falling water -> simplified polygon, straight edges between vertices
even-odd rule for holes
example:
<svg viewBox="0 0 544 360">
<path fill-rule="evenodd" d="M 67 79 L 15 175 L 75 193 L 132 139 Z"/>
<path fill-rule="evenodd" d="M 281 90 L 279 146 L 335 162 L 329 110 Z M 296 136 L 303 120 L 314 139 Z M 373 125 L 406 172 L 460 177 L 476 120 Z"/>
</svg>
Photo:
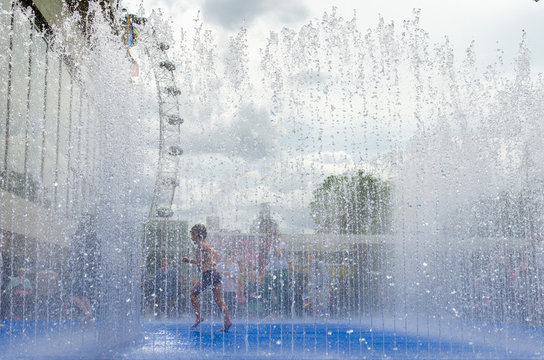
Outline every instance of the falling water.
<svg viewBox="0 0 544 360">
<path fill-rule="evenodd" d="M 99 15 L 87 30 L 90 46 L 82 46 L 69 29 L 77 24 L 77 15 L 58 28 L 54 41 L 29 25 L 29 16 L 16 6 L 12 13 L 3 3 L 2 28 L 27 26 L 27 33 L 2 31 L 2 45 L 10 49 L 1 66 L 12 69 L 10 84 L 2 90 L 2 101 L 13 101 L 3 115 L 17 125 L 3 129 L 5 169 L 18 169 L 8 159 L 17 146 L 47 153 L 34 168 L 53 168 L 53 172 L 36 171 L 35 199 L 30 199 L 30 181 L 25 182 L 27 204 L 54 208 L 74 225 L 57 245 L 32 245 L 11 235 L 5 237 L 4 268 L 28 267 L 33 280 L 45 264 L 57 272 L 67 299 L 76 292 L 74 274 L 85 274 L 95 325 L 68 324 L 78 316 L 60 317 L 78 309 L 70 302 L 46 335 L 31 311 L 18 321 L 12 308 L 3 311 L 2 334 L 14 355 L 21 336 L 50 350 L 65 338 L 63 352 L 80 350 L 81 344 L 101 344 L 99 351 L 130 358 L 195 357 L 207 354 L 278 357 L 393 357 L 538 356 L 544 310 L 542 306 L 542 158 L 541 119 L 544 112 L 543 76 L 531 73 L 530 53 L 522 36 L 513 71 L 508 70 L 499 51 L 495 62 L 480 70 L 472 43 L 460 60 L 447 39 L 435 44 L 420 26 L 418 12 L 400 25 L 380 19 L 375 26 L 362 31 L 354 18 L 345 20 L 333 10 L 297 29 L 271 33 L 257 56 L 244 27 L 220 47 L 214 33 L 198 20 L 194 29 L 171 30 L 156 12 L 149 18 L 170 45 L 181 102 L 183 154 L 171 219 L 150 218 L 141 226 L 150 204 L 159 133 L 153 71 L 143 49 L 145 38 L 129 52 L 140 65 L 140 77 L 131 79 L 129 62 L 122 40 Z M 209 291 L 202 292 L 203 323 L 196 331 L 189 328 L 193 315 L 188 292 L 200 275 L 180 258 L 194 256 L 187 229 L 194 223 L 207 223 L 210 244 L 219 251 L 222 270 L 234 261 L 239 283 L 228 303 L 235 325 L 228 334 L 215 334 L 214 326 L 223 323 Z M 290 264 L 285 292 L 275 297 L 270 269 L 271 245 L 278 231 Z M 328 269 L 326 306 L 319 306 L 311 288 L 316 258 Z M 144 338 L 127 350 L 116 346 L 136 339 L 143 330 Z M 9 59 L 19 56 L 31 61 L 22 68 Z M 158 280 L 162 265 L 170 268 L 166 279 Z M 40 115 L 21 124 L 25 113 Z M 79 54 L 68 67 L 69 51 Z M 55 303 L 49 299 L 45 304 L 46 313 Z M 115 14 L 114 30 L 123 14 Z M 10 40 L 26 46 L 10 47 Z"/>
<path fill-rule="evenodd" d="M 53 32 L 42 29 L 43 21 L 30 10 L 10 1 L 2 1 L 0 14 L 2 54 L 1 58 L 2 178 L 2 257 L 1 336 L 2 358 L 75 356 L 80 353 L 105 354 L 113 347 L 135 338 L 138 332 L 139 304 L 139 266 L 141 254 L 134 240 L 141 236 L 140 197 L 138 187 L 141 160 L 137 107 L 138 91 L 131 88 L 125 50 L 100 9 L 91 3 L 88 15 L 94 20 L 86 23 L 79 13 L 66 17 L 63 23 L 53 24 Z M 22 267 L 26 280 L 16 280 Z M 82 23 L 89 25 L 82 33 Z"/>
<path fill-rule="evenodd" d="M 344 20 L 332 11 L 296 30 L 287 29 L 271 34 L 265 47 L 261 50 L 258 65 L 251 61 L 246 29 L 233 36 L 224 50 L 215 45 L 212 34 L 199 23 L 192 38 L 182 33 L 179 55 L 179 81 L 197 123 L 185 127 L 188 146 L 181 170 L 182 178 L 178 200 L 180 218 L 198 222 L 215 215 L 216 246 L 229 254 L 236 245 L 238 255 L 252 248 L 254 260 L 242 262 L 242 272 L 266 267 L 268 244 L 262 244 L 266 235 L 254 230 L 260 204 L 265 203 L 289 245 L 294 271 L 302 274 L 294 283 L 306 297 L 308 262 L 305 253 L 315 251 L 329 264 L 335 316 L 315 319 L 316 314 L 303 310 L 297 314 L 296 290 L 292 295 L 293 312 L 288 315 L 325 324 L 339 320 L 364 327 L 392 329 L 402 344 L 407 332 L 418 337 L 436 336 L 443 343 L 458 341 L 474 344 L 479 335 L 488 345 L 502 347 L 488 337 L 486 331 L 500 331 L 499 344 L 521 348 L 504 324 L 541 325 L 538 256 L 542 256 L 538 158 L 540 152 L 539 120 L 542 109 L 541 78 L 530 73 L 530 54 L 522 36 L 513 74 L 504 67 L 500 50 L 495 63 L 479 70 L 473 44 L 469 45 L 464 58 L 457 60 L 448 39 L 434 45 L 419 24 L 419 13 L 399 26 L 381 19 L 375 27 L 362 32 L 356 25 L 356 19 Z M 377 205 L 377 212 L 392 211 L 392 222 L 368 230 L 364 212 L 355 210 L 347 227 L 320 229 L 309 211 L 317 189 L 329 175 L 353 176 L 359 169 L 376 176 L 391 185 L 391 200 Z M 339 199 L 320 211 L 345 214 L 346 200 Z M 484 323 L 492 324 L 492 330 L 477 330 Z M 246 307 L 245 321 L 253 322 L 252 315 Z M 231 233 L 239 228 L 245 236 Z M 266 309 L 259 316 L 270 316 Z M 422 344 L 420 351 L 430 350 Z"/>
</svg>

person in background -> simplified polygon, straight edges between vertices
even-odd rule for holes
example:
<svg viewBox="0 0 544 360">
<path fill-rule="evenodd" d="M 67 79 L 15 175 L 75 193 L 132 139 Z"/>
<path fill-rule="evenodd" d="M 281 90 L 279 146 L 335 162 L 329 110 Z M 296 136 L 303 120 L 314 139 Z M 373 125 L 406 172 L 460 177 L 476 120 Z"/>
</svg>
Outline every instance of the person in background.
<svg viewBox="0 0 544 360">
<path fill-rule="evenodd" d="M 299 268 L 293 272 L 293 310 L 294 314 L 293 315 L 300 318 L 304 316 L 304 295 L 305 285 L 307 282 L 307 277 L 303 269 Z"/>
<path fill-rule="evenodd" d="M 9 305 L 9 295 L 7 289 L 9 281 L 10 280 L 8 276 L 9 272 L 7 269 L 9 262 L 8 258 L 9 246 L 8 247 L 9 240 L 8 233 L 0 231 L 0 319 L 5 319 L 9 317 L 8 314 L 10 306 Z"/>
<path fill-rule="evenodd" d="M 71 297 L 73 305 L 71 308 L 72 313 L 71 315 L 79 320 L 80 324 L 90 328 L 94 328 L 94 320 L 91 302 L 90 303 L 89 294 L 91 290 L 87 281 L 87 278 L 84 273 L 75 273 L 72 279 L 71 289 Z"/>
<path fill-rule="evenodd" d="M 328 312 L 330 298 L 329 285 L 329 273 L 327 265 L 321 260 L 317 258 L 313 252 L 308 252 L 308 286 L 310 301 L 312 305 L 313 315 L 316 316 L 329 316 L 329 310 Z"/>
<path fill-rule="evenodd" d="M 20 268 L 17 273 L 17 276 L 12 276 L 8 285 L 8 289 L 11 293 L 13 304 L 13 320 L 22 320 L 25 316 L 30 310 L 30 306 L 32 285 L 30 281 L 26 276 L 26 271 L 24 268 Z"/>
<path fill-rule="evenodd" d="M 0 235 L 0 319 L 2 319 L 3 299 L 4 290 L 3 269 L 3 255 L 4 239 L 4 235 L 2 232 Z M 4 325 L 0 323 L 0 328 L 4 327 Z"/>
<path fill-rule="evenodd" d="M 286 245 L 280 240 L 279 233 L 276 228 L 272 234 L 272 241 L 270 251 L 270 258 L 267 272 L 264 279 L 264 299 L 268 308 L 268 312 L 272 315 L 276 316 L 280 314 L 288 315 L 290 308 L 289 294 L 290 274 L 290 265 L 287 260 L 286 249 Z"/>
<path fill-rule="evenodd" d="M 44 320 L 57 320 L 60 318 L 61 300 L 60 294 L 61 284 L 57 272 L 50 269 L 45 268 L 36 273 L 36 303 L 37 319 Z"/>
<path fill-rule="evenodd" d="M 197 224 L 192 227 L 190 232 L 192 241 L 196 246 L 195 252 L 196 254 L 195 259 L 183 258 L 181 262 L 196 264 L 201 274 L 201 280 L 197 281 L 191 290 L 190 295 L 196 318 L 192 326 L 195 327 L 204 320 L 201 314 L 199 295 L 204 290 L 211 285 L 215 301 L 224 314 L 224 326 L 219 331 L 227 332 L 232 325 L 229 315 L 228 309 L 222 297 L 222 279 L 220 274 L 216 268 L 216 263 L 218 254 L 216 250 L 212 248 L 206 240 L 207 232 L 206 227 L 201 224 Z"/>
<path fill-rule="evenodd" d="M 225 261 L 218 264 L 217 269 L 222 273 L 223 277 L 223 282 L 222 286 L 223 292 L 223 297 L 227 306 L 229 310 L 229 314 L 232 318 L 236 316 L 238 291 L 239 287 L 238 280 L 239 271 L 238 266 L 233 260 L 231 255 L 227 255 Z"/>
<path fill-rule="evenodd" d="M 156 296 L 155 312 L 155 316 L 161 315 L 166 316 L 170 316 L 175 309 L 178 286 L 178 279 L 177 272 L 173 269 L 169 267 L 168 259 L 165 257 L 161 259 L 161 266 L 155 275 L 154 288 L 154 292 Z"/>
<path fill-rule="evenodd" d="M 3 286 L 3 257 L 4 239 L 4 235 L 2 234 L 0 234 L 0 294 Z"/>
<path fill-rule="evenodd" d="M 247 316 L 253 318 L 257 317 L 258 318 L 263 315 L 263 310 L 262 295 L 263 291 L 262 278 L 258 275 L 258 271 L 253 263 L 249 262 L 243 262 L 239 264 L 240 274 L 240 292 L 238 302 L 239 309 L 244 309 L 239 312 L 239 316 Z"/>
<path fill-rule="evenodd" d="M 86 213 L 81 215 L 77 230 L 73 236 L 71 246 L 70 263 L 70 282 L 67 286 L 66 291 L 71 296 L 72 304 L 70 311 L 72 317 L 80 320 L 80 324 L 90 328 L 94 327 L 94 323 L 95 319 L 93 313 L 97 308 L 99 301 L 100 272 L 101 252 L 97 231 L 97 216 L 90 213 Z"/>
</svg>

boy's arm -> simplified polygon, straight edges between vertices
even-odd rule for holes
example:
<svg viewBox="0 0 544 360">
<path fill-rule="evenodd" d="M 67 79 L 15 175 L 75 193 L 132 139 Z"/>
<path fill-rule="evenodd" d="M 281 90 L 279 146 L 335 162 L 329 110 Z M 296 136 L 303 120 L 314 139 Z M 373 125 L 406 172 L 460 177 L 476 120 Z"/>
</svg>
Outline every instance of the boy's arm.
<svg viewBox="0 0 544 360">
<path fill-rule="evenodd" d="M 213 265 L 217 264 L 218 254 L 218 252 L 214 249 L 210 247 L 211 253 L 211 257 L 212 263 Z"/>
</svg>

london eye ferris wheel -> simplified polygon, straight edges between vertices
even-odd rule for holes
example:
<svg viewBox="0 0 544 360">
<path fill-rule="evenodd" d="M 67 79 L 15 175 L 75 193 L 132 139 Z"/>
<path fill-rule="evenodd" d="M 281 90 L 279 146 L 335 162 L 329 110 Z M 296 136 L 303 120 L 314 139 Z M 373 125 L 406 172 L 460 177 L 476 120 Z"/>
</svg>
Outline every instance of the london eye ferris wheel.
<svg viewBox="0 0 544 360">
<path fill-rule="evenodd" d="M 139 46 L 141 46 L 151 65 L 155 80 L 158 102 L 158 110 L 160 131 L 159 136 L 159 154 L 152 202 L 149 213 L 149 219 L 165 219 L 173 216 L 172 204 L 176 188 L 179 184 L 179 159 L 183 152 L 180 145 L 181 135 L 181 125 L 184 121 L 180 115 L 180 99 L 181 91 L 176 87 L 175 73 L 176 65 L 169 60 L 167 52 L 171 45 L 161 40 L 160 35 L 154 20 L 126 13 L 122 20 L 125 42 L 128 50 L 135 45 L 137 39 Z"/>
</svg>

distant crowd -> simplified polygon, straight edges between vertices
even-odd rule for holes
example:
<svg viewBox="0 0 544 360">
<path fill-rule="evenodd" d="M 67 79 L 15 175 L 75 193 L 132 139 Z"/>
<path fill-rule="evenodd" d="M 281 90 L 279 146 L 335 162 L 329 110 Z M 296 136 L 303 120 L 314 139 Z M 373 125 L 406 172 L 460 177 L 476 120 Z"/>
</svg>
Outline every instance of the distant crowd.
<svg viewBox="0 0 544 360">
<path fill-rule="evenodd" d="M 486 321 L 523 323 L 544 326 L 544 240 L 535 234 L 529 238 L 527 242 L 520 242 L 516 244 L 503 243 L 496 246 L 491 251 L 475 253 L 463 262 L 466 274 L 457 292 L 448 296 L 452 308 L 456 309 L 458 316 L 469 319 Z"/>
<path fill-rule="evenodd" d="M 387 270 L 375 267 L 376 259 L 383 255 L 380 248 L 358 247 L 353 250 L 351 259 L 341 255 L 337 263 L 331 265 L 331 256 L 309 250 L 289 252 L 278 231 L 273 231 L 262 257 L 255 261 L 233 247 L 214 248 L 207 240 L 205 225 L 198 224 L 192 228 L 191 237 L 194 244 L 190 256 L 147 258 L 147 262 L 139 269 L 142 312 L 146 317 L 176 319 L 194 315 L 194 327 L 209 317 L 223 316 L 223 330 L 227 331 L 235 319 L 316 318 L 338 317 L 342 318 L 380 311 L 385 313 L 395 310 L 386 308 L 392 301 Z M 538 235 L 522 243 L 502 243 L 490 251 L 467 251 L 468 256 L 453 262 L 460 268 L 450 269 L 455 276 L 447 282 L 437 283 L 432 290 L 436 310 L 469 320 L 474 320 L 544 325 L 544 242 Z M 87 224 L 77 233 L 82 235 L 65 259 L 61 257 L 56 266 L 35 265 L 29 270 L 14 252 L 7 233 L 0 234 L 0 321 L 11 320 L 74 320 L 93 327 L 99 302 L 100 275 L 98 269 L 99 253 L 91 247 L 97 242 Z"/>
<path fill-rule="evenodd" d="M 2 292 L 1 313 L 1 318 L 8 320 L 71 320 L 81 320 L 91 326 L 93 319 L 91 302 L 84 289 L 77 289 L 69 284 L 63 284 L 57 272 L 49 269 L 44 269 L 37 272 L 33 282 L 27 277 L 25 268 L 18 268 L 16 275 L 10 276 Z"/>
<path fill-rule="evenodd" d="M 214 276 L 220 278 L 221 294 L 230 317 L 239 318 L 270 318 L 312 315 L 322 317 L 328 317 L 334 312 L 331 293 L 333 289 L 330 279 L 328 266 L 312 252 L 307 252 L 302 266 L 294 267 L 287 251 L 285 243 L 281 241 L 280 234 L 276 231 L 271 234 L 271 241 L 267 258 L 261 267 L 253 261 L 243 261 L 244 257 L 231 250 L 219 253 L 213 248 L 212 264 L 205 264 L 207 271 L 212 270 Z M 181 271 L 180 265 L 173 260 L 163 256 L 154 274 L 145 274 L 143 279 L 144 297 L 144 314 L 156 317 L 178 317 L 194 311 L 193 306 L 189 306 L 189 302 L 194 305 L 195 286 L 190 291 L 187 284 L 200 283 L 207 281 L 202 272 Z M 213 314 L 214 310 L 212 299 L 202 301 L 208 313 Z M 197 244 L 196 251 L 197 259 L 200 248 Z M 185 260 L 184 262 L 192 262 L 192 258 Z M 206 228 L 202 225 L 198 225 L 201 230 Z M 200 291 L 197 284 L 196 290 Z"/>
<path fill-rule="evenodd" d="M 77 321 L 85 326 L 93 327 L 96 316 L 96 309 L 98 304 L 99 272 L 100 255 L 96 233 L 95 218 L 90 215 L 84 215 L 73 237 L 70 249 L 50 248 L 46 251 L 42 249 L 42 258 L 37 258 L 38 251 L 37 244 L 8 232 L 0 232 L 0 320 L 9 320 L 13 321 L 24 320 Z"/>
</svg>

